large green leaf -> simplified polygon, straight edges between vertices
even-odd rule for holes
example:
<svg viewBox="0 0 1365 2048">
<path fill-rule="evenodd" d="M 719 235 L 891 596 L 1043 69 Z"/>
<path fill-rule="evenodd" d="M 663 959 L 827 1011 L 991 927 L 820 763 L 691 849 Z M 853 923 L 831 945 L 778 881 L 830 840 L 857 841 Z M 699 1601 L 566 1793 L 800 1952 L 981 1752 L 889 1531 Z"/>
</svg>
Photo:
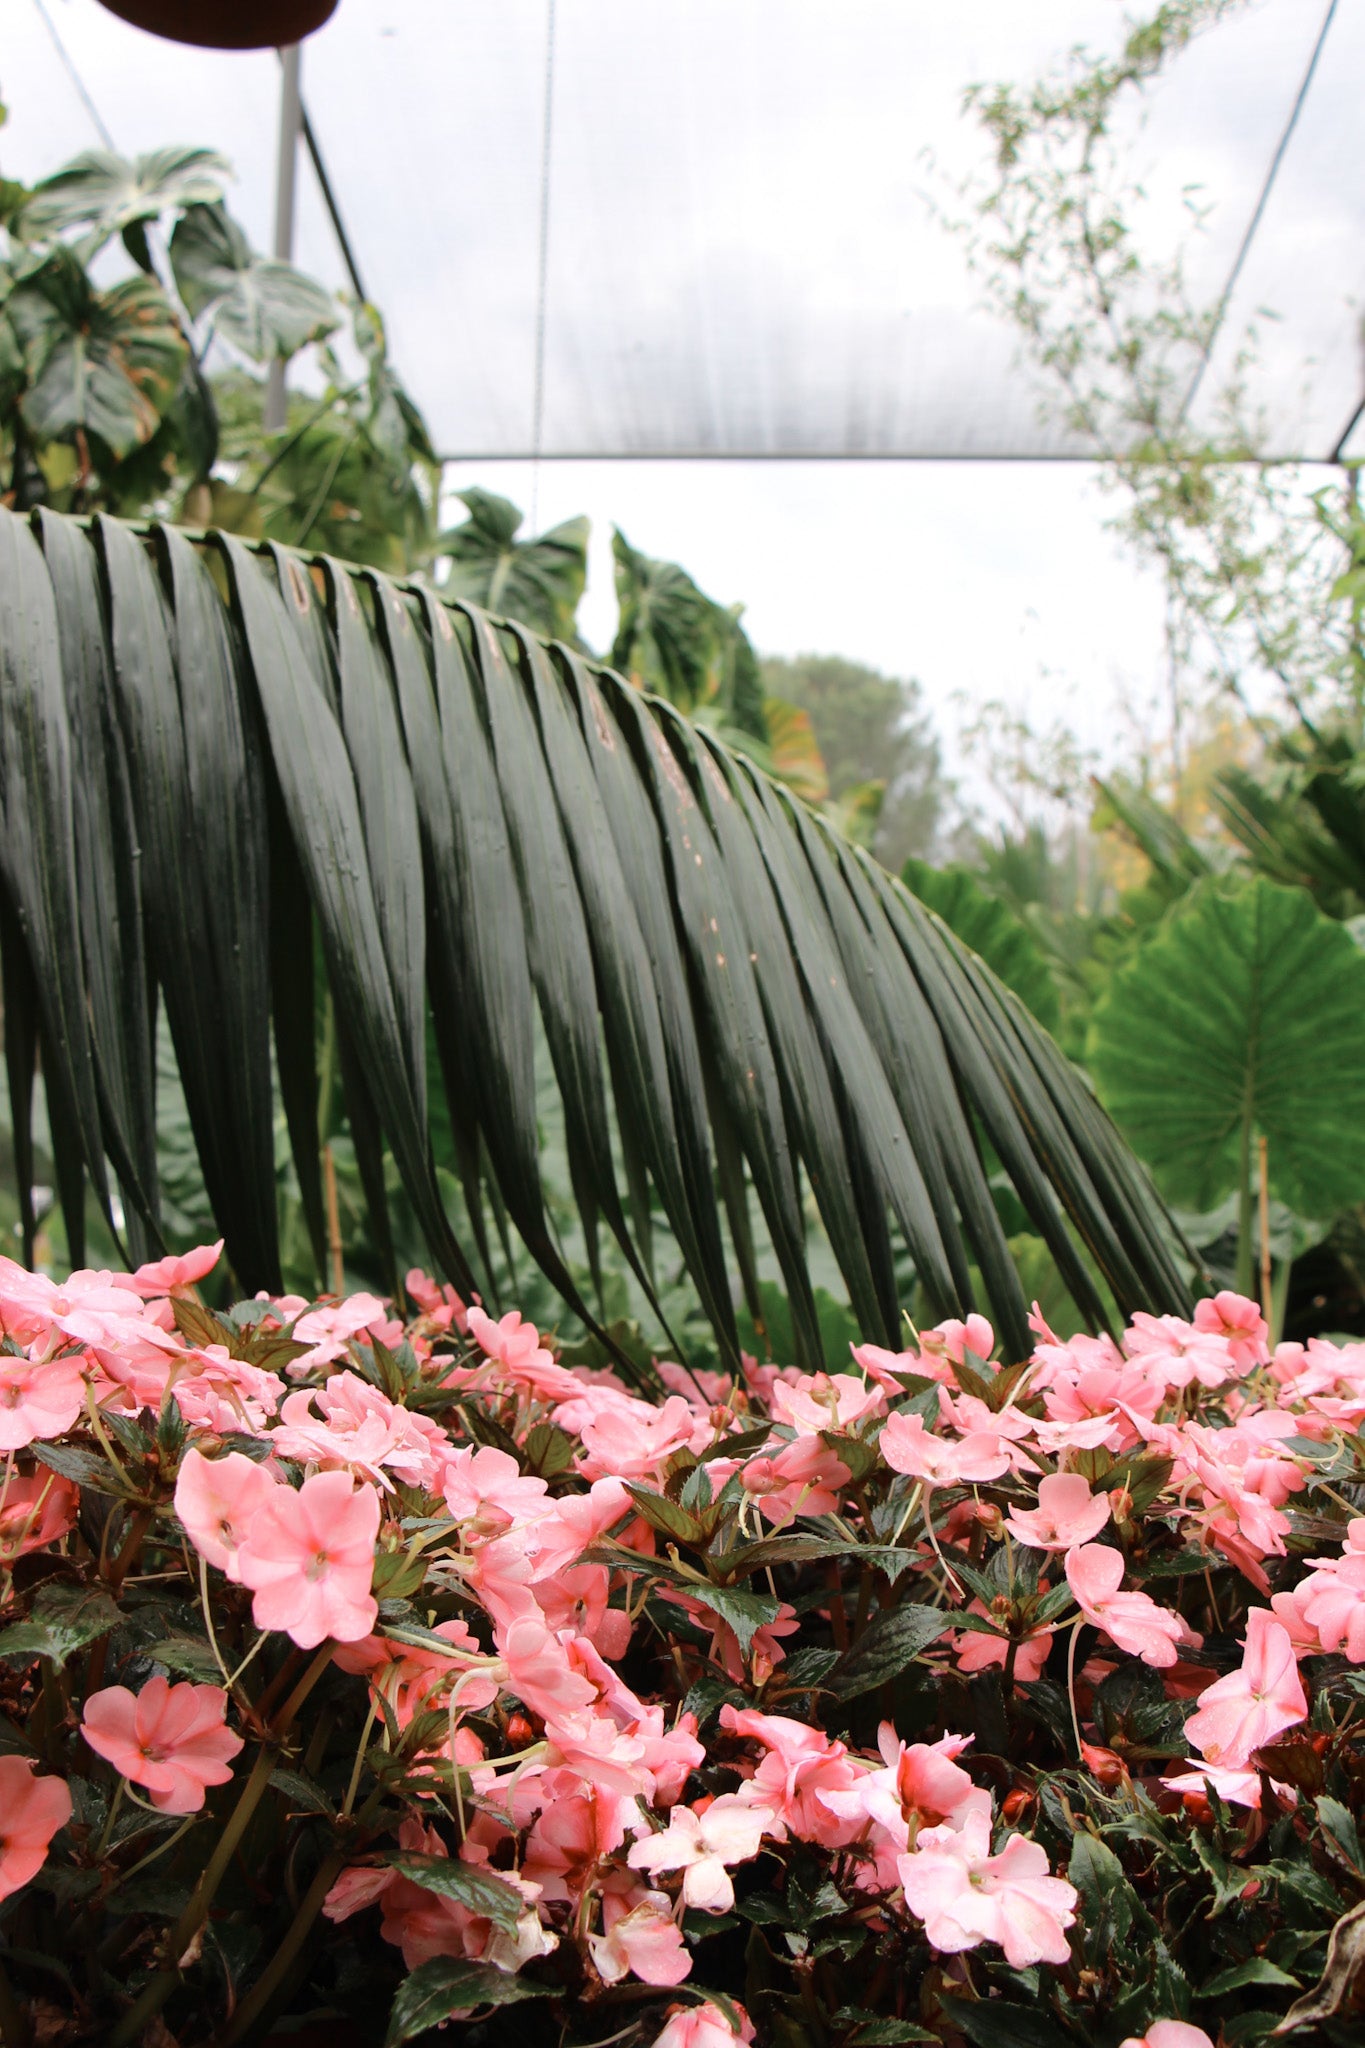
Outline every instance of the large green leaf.
<svg viewBox="0 0 1365 2048">
<path fill-rule="evenodd" d="M 927 908 L 934 912 L 966 946 L 983 959 L 1001 981 L 1014 992 L 1046 1029 L 1055 1031 L 1060 1020 L 1057 987 L 1040 949 L 1026 927 L 1001 900 L 990 895 L 968 870 L 956 866 L 937 868 L 911 857 L 901 869 L 902 880 Z"/>
<path fill-rule="evenodd" d="M 490 1223 L 517 1235 L 568 1306 L 593 1320 L 544 1198 L 547 1135 L 536 1086 L 553 1086 L 584 1243 L 603 1221 L 649 1294 L 656 1237 L 692 1284 L 727 1362 L 738 1362 L 732 1274 L 756 1311 L 762 1283 L 780 1277 L 797 1360 L 826 1363 L 808 1231 L 818 1207 L 863 1335 L 896 1344 L 908 1269 L 937 1312 L 964 1312 L 979 1284 L 1011 1350 L 1029 1343 L 1021 1294 L 983 1163 L 988 1141 L 1085 1320 L 1105 1316 L 1087 1256 L 1121 1309 L 1187 1306 L 1168 1218 L 1098 1103 L 1018 1000 L 911 895 L 746 760 L 625 680 L 467 605 L 276 547 L 96 523 L 102 583 L 80 573 L 85 528 L 43 515 L 50 571 L 21 521 L 0 517 L 1 656 L 12 672 L 4 769 L 5 972 L 17 1005 L 8 1056 L 25 1087 L 37 1003 L 50 1091 L 69 1159 L 142 1158 L 131 1023 L 111 1018 L 105 955 L 60 939 L 88 923 L 65 769 L 55 784 L 25 736 L 38 708 L 60 742 L 68 719 L 63 687 L 86 689 L 107 631 L 136 833 L 98 825 L 101 902 L 135 887 L 151 970 L 166 1003 L 207 1187 L 240 1275 L 272 1274 L 276 1254 L 266 1036 L 273 1016 L 279 1085 L 315 1251 L 323 1251 L 314 1060 L 314 933 L 330 988 L 356 1160 L 383 1244 L 386 1179 L 397 1179 L 441 1269 L 488 1298 Z M 441 1203 L 428 1124 L 427 1030 L 436 1050 L 464 1213 L 457 1232 Z"/>
<path fill-rule="evenodd" d="M 178 388 L 189 349 L 161 286 L 149 277 L 134 277 L 105 292 L 96 291 L 71 253 L 59 248 L 45 264 L 27 274 L 8 299 L 8 314 L 24 353 L 30 383 L 22 404 L 24 421 L 37 442 L 90 436 L 118 458 L 151 439 Z"/>
<path fill-rule="evenodd" d="M 24 237 L 36 241 L 79 226 L 90 230 L 94 247 L 166 212 L 219 200 L 230 165 L 218 152 L 198 147 L 166 147 L 129 160 L 109 151 L 86 151 L 36 186 L 21 212 L 17 226 Z"/>
<path fill-rule="evenodd" d="M 1247 1180 L 1251 1136 L 1267 1138 L 1270 1189 L 1302 1214 L 1322 1215 L 1365 1198 L 1365 958 L 1346 930 L 1318 911 L 1309 895 L 1258 878 L 1237 888 L 1205 882 L 1151 934 L 1115 976 L 1093 1018 L 1088 1058 L 1103 1097 L 1171 1201 L 1204 1212 Z"/>
<path fill-rule="evenodd" d="M 288 263 L 259 257 L 252 249 L 240 227 L 219 203 L 190 206 L 177 224 L 170 241 L 170 257 L 181 299 L 192 316 L 210 315 L 215 336 L 258 363 L 291 356 L 304 346 L 333 331 L 339 323 L 335 304 L 323 287 Z"/>
<path fill-rule="evenodd" d="M 563 523 L 533 539 L 517 539 L 523 515 L 509 500 L 475 487 L 458 494 L 468 513 L 465 523 L 444 533 L 435 545 L 435 555 L 449 563 L 441 585 L 442 597 L 464 600 L 516 620 L 549 637 L 573 639 L 576 610 L 586 583 L 589 521 L 582 516 Z"/>
</svg>

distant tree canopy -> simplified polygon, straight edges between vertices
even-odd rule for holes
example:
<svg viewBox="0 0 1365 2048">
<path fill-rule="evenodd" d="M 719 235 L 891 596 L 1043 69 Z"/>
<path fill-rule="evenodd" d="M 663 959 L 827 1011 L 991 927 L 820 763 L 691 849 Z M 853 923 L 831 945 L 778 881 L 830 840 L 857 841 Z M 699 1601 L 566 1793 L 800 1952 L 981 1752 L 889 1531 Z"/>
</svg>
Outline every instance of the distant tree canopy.
<svg viewBox="0 0 1365 2048">
<path fill-rule="evenodd" d="M 907 858 L 931 855 L 942 823 L 946 790 L 939 745 L 925 710 L 919 684 L 837 656 L 801 655 L 793 658 L 769 657 L 760 664 L 765 695 L 785 699 L 808 713 L 828 774 L 831 798 L 846 799 L 875 785 L 885 785 L 878 820 L 869 842 L 875 857 L 896 872 Z"/>
</svg>

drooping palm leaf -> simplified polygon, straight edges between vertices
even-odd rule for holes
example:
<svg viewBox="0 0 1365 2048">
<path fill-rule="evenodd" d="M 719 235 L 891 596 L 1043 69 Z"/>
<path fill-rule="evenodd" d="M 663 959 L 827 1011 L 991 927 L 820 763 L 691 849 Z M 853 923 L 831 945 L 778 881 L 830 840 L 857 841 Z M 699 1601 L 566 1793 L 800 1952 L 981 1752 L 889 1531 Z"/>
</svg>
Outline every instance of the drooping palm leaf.
<svg viewBox="0 0 1365 2048">
<path fill-rule="evenodd" d="M 1023 1304 L 988 1181 L 988 1145 L 1087 1316 L 1102 1314 L 1077 1243 L 1091 1256 L 1122 1309 L 1183 1306 L 1188 1298 L 1160 1202 L 1084 1085 L 1018 1001 L 895 882 L 721 741 L 610 672 L 430 591 L 221 535 L 196 548 L 175 532 L 42 520 L 42 550 L 16 515 L 0 514 L 0 783 L 7 805 L 1 905 L 21 1069 L 36 1029 L 51 1093 L 72 1106 L 67 1172 L 102 1174 L 106 1155 L 153 1233 L 156 1191 L 146 1185 L 145 1019 L 113 1017 L 105 987 L 115 956 L 63 945 L 63 932 L 92 926 L 71 818 L 70 760 L 89 760 L 88 695 L 63 684 L 69 646 L 98 638 L 128 769 L 137 842 L 105 833 L 99 886 L 111 902 L 134 886 L 147 956 L 164 993 L 206 1182 L 244 1287 L 276 1284 L 270 1093 L 262 1075 L 273 1015 L 278 1079 L 315 1246 L 321 1238 L 314 1117 L 312 938 L 317 930 L 344 1052 L 343 1077 L 374 1200 L 383 1202 L 375 1150 L 381 1132 L 436 1261 L 462 1288 L 489 1287 L 481 1243 L 458 1241 L 440 1200 L 427 1123 L 427 1005 L 470 1217 L 492 1198 L 569 1304 L 588 1317 L 546 1212 L 535 1096 L 536 1044 L 547 1047 L 562 1104 L 574 1191 L 589 1246 L 605 1228 L 652 1291 L 650 1207 L 658 1206 L 726 1357 L 736 1355 L 733 1273 L 758 1295 L 749 1203 L 756 1203 L 789 1306 L 798 1358 L 824 1357 L 807 1256 L 807 1197 L 813 1195 L 867 1337 L 898 1343 L 897 1250 L 907 1251 L 934 1313 L 964 1312 L 977 1271 L 1010 1346 L 1026 1343 Z M 101 575 L 75 573 L 85 549 Z"/>
</svg>

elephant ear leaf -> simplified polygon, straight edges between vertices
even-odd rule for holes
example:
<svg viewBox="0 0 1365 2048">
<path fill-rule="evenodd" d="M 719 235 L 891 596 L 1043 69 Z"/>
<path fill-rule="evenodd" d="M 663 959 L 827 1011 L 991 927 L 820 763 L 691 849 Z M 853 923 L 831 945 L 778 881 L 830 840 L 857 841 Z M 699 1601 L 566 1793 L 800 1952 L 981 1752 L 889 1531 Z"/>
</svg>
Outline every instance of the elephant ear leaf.
<svg viewBox="0 0 1365 2048">
<path fill-rule="evenodd" d="M 251 248 L 243 232 L 220 203 L 192 205 L 183 215 L 170 240 L 170 256 L 180 294 L 193 318 L 211 310 L 214 334 L 256 362 L 291 356 L 308 343 L 334 330 L 338 323 L 335 305 L 325 289 L 289 264 L 260 257 Z"/>
<path fill-rule="evenodd" d="M 1344 927 L 1320 913 L 1307 893 L 1258 878 L 1237 888 L 1201 883 L 1143 942 L 1115 976 L 1092 1021 L 1087 1060 L 1107 1107 L 1174 1203 L 1204 1212 L 1246 1181 L 1252 1135 L 1267 1138 L 1270 1188 L 1301 1215 L 1327 1214 L 1365 1198 L 1365 957 Z"/>
</svg>

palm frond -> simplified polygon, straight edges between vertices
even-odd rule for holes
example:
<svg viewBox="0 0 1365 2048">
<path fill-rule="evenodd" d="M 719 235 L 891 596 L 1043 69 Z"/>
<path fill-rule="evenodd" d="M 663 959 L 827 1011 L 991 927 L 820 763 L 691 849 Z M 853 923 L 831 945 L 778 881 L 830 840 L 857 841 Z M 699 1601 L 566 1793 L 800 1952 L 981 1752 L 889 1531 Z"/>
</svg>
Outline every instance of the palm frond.
<svg viewBox="0 0 1365 2048">
<path fill-rule="evenodd" d="M 353 1135 L 371 1201 L 382 1205 L 385 1144 L 438 1266 L 465 1291 L 487 1286 L 480 1228 L 457 1238 L 439 1190 L 427 1120 L 428 1088 L 443 1086 L 469 1217 L 493 1201 L 573 1310 L 593 1321 L 546 1212 L 534 1089 L 537 1042 L 551 1058 L 590 1265 L 605 1230 L 652 1295 L 650 1210 L 658 1206 L 725 1357 L 737 1355 L 732 1273 L 756 1296 L 752 1202 L 789 1298 L 799 1360 L 823 1361 L 807 1246 L 806 1196 L 812 1193 L 866 1337 L 898 1346 L 905 1253 L 933 1315 L 966 1312 L 977 1272 L 1009 1346 L 1027 1344 L 1023 1304 L 990 1183 L 1004 1173 L 1088 1318 L 1103 1317 L 1080 1248 L 1092 1257 L 1122 1311 L 1188 1303 L 1172 1229 L 1146 1178 L 1079 1077 L 1021 1005 L 915 898 L 740 755 L 610 671 L 431 590 L 232 536 L 0 514 L 0 937 L 16 1130 L 41 1057 L 67 1201 L 78 1210 L 87 1176 L 109 1214 L 110 1169 L 141 1242 L 159 1240 L 152 1102 L 154 1000 L 164 1003 L 209 1196 L 243 1288 L 278 1288 L 271 1053 L 316 1255 L 323 1251 L 314 1060 L 313 932 L 325 961 Z M 426 1073 L 428 1008 L 441 1076 Z"/>
</svg>

